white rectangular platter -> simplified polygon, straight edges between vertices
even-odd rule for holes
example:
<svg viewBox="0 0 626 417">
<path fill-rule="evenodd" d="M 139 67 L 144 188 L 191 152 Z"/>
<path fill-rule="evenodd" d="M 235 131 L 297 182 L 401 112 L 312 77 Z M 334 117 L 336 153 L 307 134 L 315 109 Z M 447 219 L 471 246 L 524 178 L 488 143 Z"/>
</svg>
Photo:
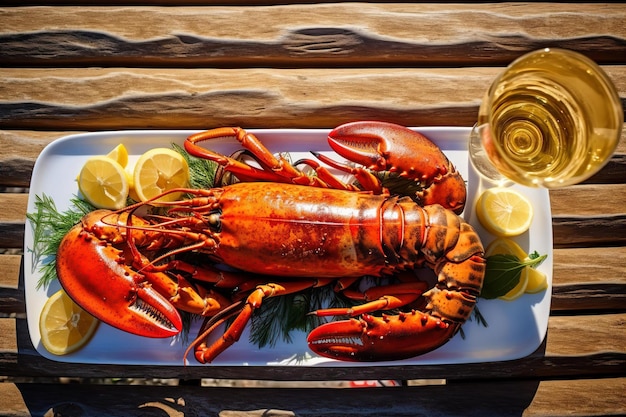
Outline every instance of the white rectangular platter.
<svg viewBox="0 0 626 417">
<path fill-rule="evenodd" d="M 534 208 L 534 217 L 530 230 L 515 239 L 525 251 L 549 255 L 538 268 L 548 276 L 548 290 L 535 294 L 526 294 L 513 301 L 479 299 L 478 306 L 488 325 L 484 326 L 469 320 L 463 327 L 464 338 L 460 333 L 447 343 L 434 351 L 408 360 L 375 363 L 378 365 L 413 365 L 456 364 L 511 360 L 527 356 L 538 348 L 544 339 L 547 329 L 552 289 L 552 229 L 548 190 L 515 186 L 511 186 L 531 200 Z M 145 338 L 125 333 L 102 323 L 89 343 L 79 351 L 65 356 L 55 356 L 46 351 L 40 342 L 39 317 L 45 301 L 61 287 L 56 281 L 46 288 L 37 288 L 41 265 L 34 264 L 32 226 L 27 222 L 25 233 L 24 270 L 28 326 L 33 344 L 40 354 L 52 360 L 76 363 L 168 365 L 181 365 L 187 344 L 178 338 L 162 339 Z M 35 211 L 35 196 L 45 194 L 53 199 L 59 211 L 69 209 L 71 198 L 79 193 L 75 179 L 84 162 L 92 155 L 104 155 L 121 142 L 129 149 L 129 166 L 144 152 L 154 147 L 170 147 L 172 143 L 181 144 L 193 131 L 116 131 L 78 134 L 58 139 L 45 148 L 36 162 L 32 176 L 28 206 L 29 214 Z M 371 366 L 372 363 L 342 362 L 319 357 L 308 349 L 304 332 L 293 332 L 292 343 L 279 343 L 272 347 L 259 348 L 249 342 L 247 329 L 239 341 L 218 357 L 210 366 Z M 481 182 L 468 160 L 467 145 L 470 129 L 455 127 L 424 127 L 416 129 L 438 144 L 468 182 L 468 200 L 463 217 L 475 227 L 486 247 L 494 238 L 480 226 L 472 209 L 477 196 L 489 186 Z M 272 152 L 289 152 L 293 160 L 311 157 L 310 150 L 333 155 L 326 140 L 329 130 L 317 129 L 277 129 L 273 130 L 252 130 Z M 240 148 L 239 143 L 217 140 L 210 143 L 211 149 L 226 155 Z M 192 355 L 187 365 L 198 365 Z M 195 337 L 196 328 L 191 327 L 190 338 Z"/>
</svg>

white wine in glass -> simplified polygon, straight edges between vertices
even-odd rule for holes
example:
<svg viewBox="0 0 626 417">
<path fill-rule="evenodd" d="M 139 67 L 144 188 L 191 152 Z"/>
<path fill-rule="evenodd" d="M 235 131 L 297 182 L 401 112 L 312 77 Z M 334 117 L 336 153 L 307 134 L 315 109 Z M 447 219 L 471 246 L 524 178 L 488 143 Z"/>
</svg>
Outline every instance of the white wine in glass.
<svg viewBox="0 0 626 417">
<path fill-rule="evenodd" d="M 527 186 L 554 188 L 578 183 L 590 177 L 602 168 L 610 158 L 619 142 L 623 121 L 623 111 L 618 93 L 606 73 L 593 61 L 576 52 L 550 48 L 532 52 L 517 59 L 494 81 L 480 106 L 478 121 L 471 134 L 469 149 L 470 158 L 477 171 L 492 181 L 500 181 L 508 179 Z"/>
</svg>

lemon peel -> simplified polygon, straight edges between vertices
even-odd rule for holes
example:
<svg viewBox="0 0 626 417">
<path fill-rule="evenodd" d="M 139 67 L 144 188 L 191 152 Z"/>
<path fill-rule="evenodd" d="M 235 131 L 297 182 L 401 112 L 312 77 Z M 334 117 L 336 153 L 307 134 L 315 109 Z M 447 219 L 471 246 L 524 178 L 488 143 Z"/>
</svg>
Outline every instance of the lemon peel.
<svg viewBox="0 0 626 417">
<path fill-rule="evenodd" d="M 61 289 L 52 295 L 45 303 L 40 315 L 39 326 L 41 337 L 41 342 L 45 349 L 55 355 L 65 355 L 74 352 L 78 350 L 88 343 L 95 332 L 99 324 L 99 320 L 89 314 L 79 306 Z"/>
</svg>

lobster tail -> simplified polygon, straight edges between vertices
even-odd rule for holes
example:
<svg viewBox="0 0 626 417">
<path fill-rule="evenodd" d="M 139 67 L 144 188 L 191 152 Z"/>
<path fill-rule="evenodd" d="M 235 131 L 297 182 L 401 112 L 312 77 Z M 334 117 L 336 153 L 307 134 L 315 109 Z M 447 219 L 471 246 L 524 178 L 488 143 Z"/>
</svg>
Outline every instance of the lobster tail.
<svg viewBox="0 0 626 417">
<path fill-rule="evenodd" d="M 421 254 L 422 259 L 437 273 L 437 282 L 434 287 L 422 294 L 426 302 L 424 311 L 411 310 L 394 315 L 383 314 L 380 318 L 366 313 L 357 318 L 327 323 L 315 329 L 309 334 L 308 341 L 311 349 L 322 356 L 349 361 L 372 361 L 405 359 L 432 351 L 447 342 L 470 316 L 482 287 L 485 268 L 484 250 L 479 238 L 472 227 L 452 212 L 438 205 L 427 206 L 423 209 L 403 198 L 397 201 L 402 210 L 407 224 L 402 245 L 398 249 L 398 253 L 416 260 L 416 254 Z"/>
</svg>

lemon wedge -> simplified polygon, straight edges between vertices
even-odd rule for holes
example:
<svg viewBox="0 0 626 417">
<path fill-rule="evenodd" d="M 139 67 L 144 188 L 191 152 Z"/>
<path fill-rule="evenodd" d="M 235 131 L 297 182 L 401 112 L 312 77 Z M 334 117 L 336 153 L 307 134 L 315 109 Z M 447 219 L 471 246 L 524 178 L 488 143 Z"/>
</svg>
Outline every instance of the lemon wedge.
<svg viewBox="0 0 626 417">
<path fill-rule="evenodd" d="M 125 206 L 126 201 L 129 191 L 129 186 L 126 173 L 123 167 L 117 161 L 105 156 L 95 156 L 88 159 L 81 169 L 78 179 L 78 187 L 84 198 L 90 203 L 97 208 L 112 209 L 120 209 Z"/>
<path fill-rule="evenodd" d="M 525 260 L 528 256 L 526 252 L 513 240 L 508 238 L 497 238 L 489 244 L 485 250 L 485 257 L 488 257 L 499 254 L 508 254 L 516 256 L 520 260 Z"/>
<path fill-rule="evenodd" d="M 40 315 L 39 325 L 42 345 L 51 353 L 57 355 L 64 355 L 76 351 L 82 347 L 90 340 L 98 326 L 99 321 L 81 308 L 66 294 L 64 290 L 59 290 L 50 297 L 46 302 Z"/>
<path fill-rule="evenodd" d="M 528 275 L 528 271 L 532 268 L 526 267 L 521 270 L 520 279 L 517 285 L 512 289 L 504 295 L 497 297 L 503 300 L 512 301 L 518 298 L 523 295 L 526 291 L 529 279 Z"/>
<path fill-rule="evenodd" d="M 504 188 L 491 188 L 482 193 L 477 202 L 476 208 L 476 212 L 478 219 L 485 229 L 494 235 L 500 237 L 508 237 L 517 236 L 527 231 L 531 224 L 533 216 L 533 209 L 528 199 L 519 193 L 513 190 Z"/>
<path fill-rule="evenodd" d="M 531 294 L 538 293 L 547 289 L 548 287 L 547 277 L 544 273 L 533 268 L 527 266 L 526 268 L 528 275 L 528 283 L 525 292 Z"/>
<path fill-rule="evenodd" d="M 105 156 L 110 158 L 114 160 L 120 164 L 124 168 L 126 168 L 129 159 L 128 156 L 128 150 L 123 144 L 119 144 Z"/>
<path fill-rule="evenodd" d="M 187 187 L 189 182 L 189 170 L 187 162 L 181 154 L 169 148 L 154 148 L 141 155 L 135 166 L 133 176 L 133 181 L 134 195 L 141 201 L 147 201 L 169 190 Z M 166 195 L 156 200 L 158 202 L 173 201 L 181 197 L 181 193 L 175 192 Z"/>
</svg>

